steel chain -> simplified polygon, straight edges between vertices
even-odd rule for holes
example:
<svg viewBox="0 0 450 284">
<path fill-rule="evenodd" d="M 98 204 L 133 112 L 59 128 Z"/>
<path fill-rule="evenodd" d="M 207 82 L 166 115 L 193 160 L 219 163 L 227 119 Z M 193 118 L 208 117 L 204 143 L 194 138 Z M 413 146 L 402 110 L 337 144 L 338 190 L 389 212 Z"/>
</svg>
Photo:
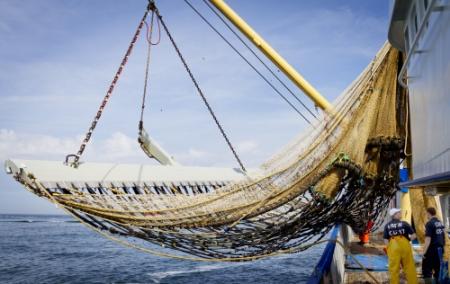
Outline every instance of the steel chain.
<svg viewBox="0 0 450 284">
<path fill-rule="evenodd" d="M 246 170 L 243 164 L 225 132 L 217 117 L 209 103 L 206 98 L 203 92 L 200 88 L 198 83 L 192 73 L 173 38 L 161 16 L 159 13 L 158 9 L 155 9 L 155 12 L 158 17 L 161 24 L 173 46 L 177 54 L 185 68 L 191 80 L 196 88 L 198 93 L 201 97 L 204 103 L 212 117 L 214 121 L 226 142 L 228 146 L 232 152 L 235 158 L 243 171 L 246 172 Z"/>
<path fill-rule="evenodd" d="M 98 110 L 96 115 L 93 120 L 89 129 L 86 134 L 78 151 L 77 154 L 71 154 L 67 155 L 65 160 L 65 164 L 70 166 L 77 167 L 79 163 L 80 158 L 84 151 L 88 142 L 89 142 L 92 135 L 105 107 L 109 100 L 119 79 L 131 53 L 138 38 L 145 21 L 150 10 L 153 10 L 155 7 L 152 1 L 149 1 L 149 4 L 141 20 L 129 46 L 112 81 L 104 98 Z M 69 161 L 71 157 L 74 161 Z"/>
</svg>

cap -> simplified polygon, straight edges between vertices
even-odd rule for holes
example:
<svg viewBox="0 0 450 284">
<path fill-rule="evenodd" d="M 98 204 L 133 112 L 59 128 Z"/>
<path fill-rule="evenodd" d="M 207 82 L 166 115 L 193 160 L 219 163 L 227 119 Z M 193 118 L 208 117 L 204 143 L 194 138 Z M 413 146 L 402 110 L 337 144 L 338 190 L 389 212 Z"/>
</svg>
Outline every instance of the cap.
<svg viewBox="0 0 450 284">
<path fill-rule="evenodd" d="M 396 213 L 401 212 L 401 210 L 397 208 L 392 208 L 389 210 L 389 214 L 391 217 L 395 215 Z"/>
</svg>

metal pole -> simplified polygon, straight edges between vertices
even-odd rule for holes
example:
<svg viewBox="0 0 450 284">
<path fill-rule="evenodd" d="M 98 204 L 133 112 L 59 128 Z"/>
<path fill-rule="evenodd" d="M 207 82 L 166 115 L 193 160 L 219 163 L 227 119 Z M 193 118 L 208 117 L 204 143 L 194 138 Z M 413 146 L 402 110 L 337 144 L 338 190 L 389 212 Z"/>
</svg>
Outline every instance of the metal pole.
<svg viewBox="0 0 450 284">
<path fill-rule="evenodd" d="M 208 0 L 230 21 L 262 52 L 297 86 L 311 99 L 313 100 L 316 105 L 329 114 L 332 114 L 332 105 L 308 82 L 280 55 L 262 38 L 234 11 L 222 0 Z"/>
</svg>

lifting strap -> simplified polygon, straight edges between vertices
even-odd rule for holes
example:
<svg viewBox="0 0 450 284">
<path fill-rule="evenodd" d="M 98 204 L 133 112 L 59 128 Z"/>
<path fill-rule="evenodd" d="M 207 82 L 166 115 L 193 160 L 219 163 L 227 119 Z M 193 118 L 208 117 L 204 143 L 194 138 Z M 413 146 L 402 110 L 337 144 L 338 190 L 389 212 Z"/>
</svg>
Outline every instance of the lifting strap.
<svg viewBox="0 0 450 284">
<path fill-rule="evenodd" d="M 163 165 L 178 165 L 169 154 L 160 147 L 155 141 L 151 139 L 144 127 L 144 123 L 143 119 L 144 115 L 146 98 L 147 98 L 147 93 L 149 77 L 149 72 L 151 53 L 151 47 L 154 45 L 158 45 L 161 39 L 160 23 L 157 17 L 156 20 L 158 27 L 158 39 L 156 42 L 152 42 L 152 38 L 155 18 L 154 3 L 152 7 L 152 12 L 149 26 L 145 21 L 146 29 L 147 29 L 146 40 L 148 45 L 147 52 L 147 56 L 146 63 L 144 84 L 141 108 L 140 120 L 138 126 L 138 142 L 144 153 L 150 158 L 154 158 Z"/>
</svg>

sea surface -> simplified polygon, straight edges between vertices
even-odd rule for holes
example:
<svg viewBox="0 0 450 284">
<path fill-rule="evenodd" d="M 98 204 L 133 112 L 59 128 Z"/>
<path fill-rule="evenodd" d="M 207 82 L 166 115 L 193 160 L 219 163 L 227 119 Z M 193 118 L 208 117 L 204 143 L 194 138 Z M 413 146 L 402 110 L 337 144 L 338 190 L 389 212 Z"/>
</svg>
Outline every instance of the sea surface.
<svg viewBox="0 0 450 284">
<path fill-rule="evenodd" d="M 252 262 L 236 263 L 203 263 L 169 259 L 157 257 L 132 249 L 124 247 L 101 236 L 68 216 L 32 215 L 0 215 L 0 283 L 160 283 L 187 283 L 191 284 L 224 283 L 280 283 L 284 284 L 293 283 L 304 283 L 308 278 L 321 255 L 324 245 L 318 246 L 300 254 L 286 255 Z"/>
</svg>

